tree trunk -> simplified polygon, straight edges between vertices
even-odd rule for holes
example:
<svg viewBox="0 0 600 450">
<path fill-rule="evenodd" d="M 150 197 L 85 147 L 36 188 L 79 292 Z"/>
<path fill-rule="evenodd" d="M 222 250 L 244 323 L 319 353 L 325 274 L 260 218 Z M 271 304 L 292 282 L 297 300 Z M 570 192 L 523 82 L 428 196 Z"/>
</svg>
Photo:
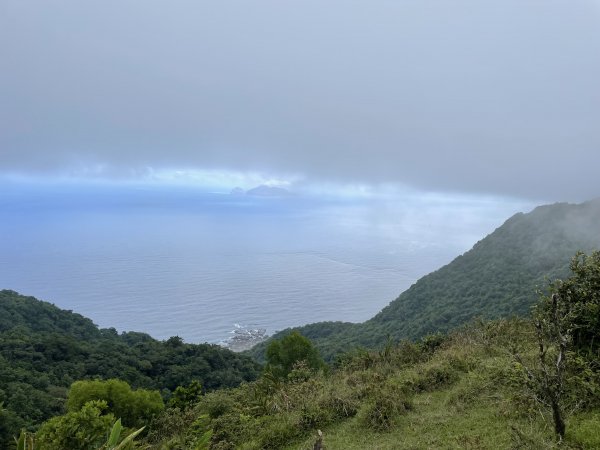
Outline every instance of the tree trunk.
<svg viewBox="0 0 600 450">
<path fill-rule="evenodd" d="M 562 441 L 564 437 L 565 433 L 565 424 L 560 407 L 557 401 L 551 400 L 551 405 L 553 416 L 555 433 L 558 435 L 560 440 Z"/>
</svg>

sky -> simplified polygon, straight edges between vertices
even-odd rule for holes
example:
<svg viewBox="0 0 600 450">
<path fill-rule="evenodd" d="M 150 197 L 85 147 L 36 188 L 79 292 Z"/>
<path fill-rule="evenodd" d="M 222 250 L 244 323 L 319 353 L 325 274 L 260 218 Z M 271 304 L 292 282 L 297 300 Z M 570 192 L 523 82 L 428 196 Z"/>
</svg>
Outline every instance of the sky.
<svg viewBox="0 0 600 450">
<path fill-rule="evenodd" d="M 99 0 L 3 0 L 0 4 L 0 178 L 157 181 L 237 185 L 268 184 L 290 187 L 355 186 L 384 190 L 396 186 L 419 191 L 516 198 L 537 201 L 582 201 L 600 196 L 600 0 L 342 0 L 215 0 Z"/>
</svg>

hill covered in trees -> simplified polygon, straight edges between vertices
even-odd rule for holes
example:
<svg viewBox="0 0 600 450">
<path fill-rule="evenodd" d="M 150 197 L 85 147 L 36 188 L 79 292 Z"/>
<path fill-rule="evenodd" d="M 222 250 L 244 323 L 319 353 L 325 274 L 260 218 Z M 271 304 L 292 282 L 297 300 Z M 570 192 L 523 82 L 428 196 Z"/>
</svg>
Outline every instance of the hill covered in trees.
<svg viewBox="0 0 600 450">
<path fill-rule="evenodd" d="M 125 381 L 133 387 L 157 390 L 167 399 L 179 385 L 187 385 L 194 380 L 199 380 L 205 390 L 237 386 L 242 382 L 256 379 L 260 372 L 260 366 L 248 357 L 237 354 L 216 345 L 200 344 L 186 344 L 177 336 L 164 341 L 157 341 L 145 333 L 131 332 L 118 333 L 113 329 L 100 329 L 90 320 L 78 314 L 60 309 L 51 304 L 4 289 L 0 294 L 0 403 L 3 409 L 0 419 L 0 442 L 7 442 L 23 427 L 39 424 L 50 417 L 63 413 L 67 390 L 74 381 L 93 378 L 104 379 L 118 378 Z"/>
<path fill-rule="evenodd" d="M 468 251 L 437 271 L 423 277 L 370 320 L 359 324 L 336 322 L 317 323 L 295 328 L 314 342 L 326 359 L 331 360 L 338 353 L 360 346 L 372 348 L 382 345 L 389 336 L 395 339 L 416 339 L 431 333 L 448 331 L 479 316 L 489 319 L 527 314 L 536 297 L 536 290 L 546 288 L 548 280 L 567 276 L 570 258 L 578 251 L 588 252 L 600 248 L 600 199 L 576 205 L 564 203 L 541 206 L 526 214 L 518 213 Z M 261 358 L 269 341 L 255 347 L 250 353 L 257 358 Z M 285 330 L 273 337 L 286 335 L 290 330 Z"/>
</svg>

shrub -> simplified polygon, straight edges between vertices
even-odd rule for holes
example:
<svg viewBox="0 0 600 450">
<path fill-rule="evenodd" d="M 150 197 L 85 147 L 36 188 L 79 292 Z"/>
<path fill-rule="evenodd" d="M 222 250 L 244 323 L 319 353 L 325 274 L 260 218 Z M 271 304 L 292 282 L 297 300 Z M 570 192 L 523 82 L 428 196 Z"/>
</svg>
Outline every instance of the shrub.
<svg viewBox="0 0 600 450">
<path fill-rule="evenodd" d="M 183 446 L 185 434 L 197 417 L 197 413 L 191 409 L 181 410 L 178 408 L 168 408 L 153 418 L 146 439 L 147 442 L 154 444 L 169 442 L 172 444 L 166 448 L 185 448 L 174 445 L 172 441 L 181 441 Z"/>
<path fill-rule="evenodd" d="M 459 377 L 457 371 L 445 362 L 439 365 L 434 365 L 427 368 L 422 372 L 416 382 L 415 388 L 419 391 L 423 391 L 428 392 L 440 389 L 449 385 L 457 381 Z"/>
<path fill-rule="evenodd" d="M 309 430 L 321 428 L 333 422 L 334 418 L 332 411 L 328 408 L 322 408 L 319 404 L 313 403 L 304 404 L 300 411 L 300 427 L 304 430 Z"/>
<path fill-rule="evenodd" d="M 208 414 L 211 419 L 217 418 L 233 410 L 235 404 L 230 391 L 222 390 L 209 393 L 204 396 L 200 405 L 200 409 Z"/>
<path fill-rule="evenodd" d="M 102 400 L 106 402 L 107 410 L 122 420 L 124 425 L 128 427 L 140 427 L 148 423 L 152 417 L 164 409 L 164 404 L 159 392 L 141 389 L 133 391 L 127 382 L 115 379 L 104 381 L 95 380 L 89 381 L 78 381 L 72 384 L 68 394 L 67 409 L 70 413 L 77 411 L 86 403 L 93 400 Z"/>
<path fill-rule="evenodd" d="M 285 336 L 280 340 L 273 340 L 267 349 L 266 353 L 267 365 L 266 370 L 272 373 L 274 376 L 285 379 L 298 363 L 303 361 L 309 369 L 316 371 L 325 368 L 325 364 L 318 351 L 313 345 L 311 341 L 296 331 Z"/>
<path fill-rule="evenodd" d="M 336 392 L 332 392 L 319 402 L 319 408 L 330 411 L 333 420 L 337 420 L 352 417 L 356 415 L 358 410 L 359 404 L 358 400 L 351 395 L 344 393 Z"/>
<path fill-rule="evenodd" d="M 265 416 L 259 423 L 258 429 L 256 433 L 258 446 L 254 447 L 257 449 L 279 449 L 283 448 L 292 440 L 300 435 L 301 429 L 298 422 L 294 420 L 294 416 L 290 415 L 278 415 L 276 416 Z"/>
<path fill-rule="evenodd" d="M 387 385 L 372 394 L 371 398 L 364 403 L 358 412 L 358 419 L 360 424 L 369 429 L 380 432 L 391 430 L 397 424 L 400 417 L 404 415 L 413 408 L 412 401 L 405 391 L 388 385 Z"/>
<path fill-rule="evenodd" d="M 172 396 L 169 401 L 169 405 L 183 410 L 189 408 L 193 406 L 201 399 L 202 395 L 202 387 L 200 381 L 194 380 L 186 387 L 182 386 L 178 386 L 175 390 Z"/>
<path fill-rule="evenodd" d="M 432 334 L 425 336 L 421 339 L 421 346 L 424 352 L 429 353 L 433 353 L 447 341 L 448 336 L 440 333 Z"/>
<path fill-rule="evenodd" d="M 103 442 L 115 420 L 112 414 L 102 415 L 108 408 L 106 401 L 89 401 L 78 411 L 70 412 L 65 415 L 52 418 L 42 425 L 36 435 L 36 443 L 42 448 L 55 449 L 88 450 L 97 449 Z"/>
</svg>

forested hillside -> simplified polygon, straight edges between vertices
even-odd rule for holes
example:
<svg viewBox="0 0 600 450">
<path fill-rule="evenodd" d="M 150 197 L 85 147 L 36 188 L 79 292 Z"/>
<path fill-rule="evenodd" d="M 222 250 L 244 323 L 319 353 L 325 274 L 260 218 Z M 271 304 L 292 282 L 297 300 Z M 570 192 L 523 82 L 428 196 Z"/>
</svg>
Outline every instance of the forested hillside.
<svg viewBox="0 0 600 450">
<path fill-rule="evenodd" d="M 541 206 L 527 214 L 520 213 L 513 216 L 491 234 L 476 244 L 472 249 L 440 269 L 420 279 L 373 318 L 361 324 L 337 323 L 318 323 L 296 328 L 304 335 L 312 339 L 327 359 L 342 351 L 358 346 L 372 348 L 382 344 L 388 337 L 414 339 L 437 331 L 445 332 L 469 321 L 474 317 L 495 318 L 527 314 L 536 297 L 536 290 L 546 288 L 547 280 L 567 276 L 570 258 L 578 251 L 588 252 L 600 248 L 600 199 L 577 205 L 563 203 Z M 260 358 L 268 341 L 250 351 L 255 357 Z M 285 329 L 278 337 L 290 331 Z"/>
<path fill-rule="evenodd" d="M 50 417 L 63 413 L 67 389 L 76 380 L 95 378 L 103 379 L 116 378 L 127 381 L 133 387 L 160 390 L 166 398 L 177 387 L 198 379 L 206 390 L 237 386 L 243 381 L 254 380 L 259 374 L 259 366 L 249 358 L 214 345 L 203 344 L 197 345 L 183 343 L 177 336 L 161 343 L 144 333 L 128 332 L 119 334 L 113 329 L 100 329 L 90 320 L 78 314 L 60 309 L 49 303 L 21 295 L 4 289 L 0 294 L 0 402 L 5 410 L 2 414 L 0 426 L 0 438 L 11 438 L 23 426 L 38 424 Z"/>
</svg>

